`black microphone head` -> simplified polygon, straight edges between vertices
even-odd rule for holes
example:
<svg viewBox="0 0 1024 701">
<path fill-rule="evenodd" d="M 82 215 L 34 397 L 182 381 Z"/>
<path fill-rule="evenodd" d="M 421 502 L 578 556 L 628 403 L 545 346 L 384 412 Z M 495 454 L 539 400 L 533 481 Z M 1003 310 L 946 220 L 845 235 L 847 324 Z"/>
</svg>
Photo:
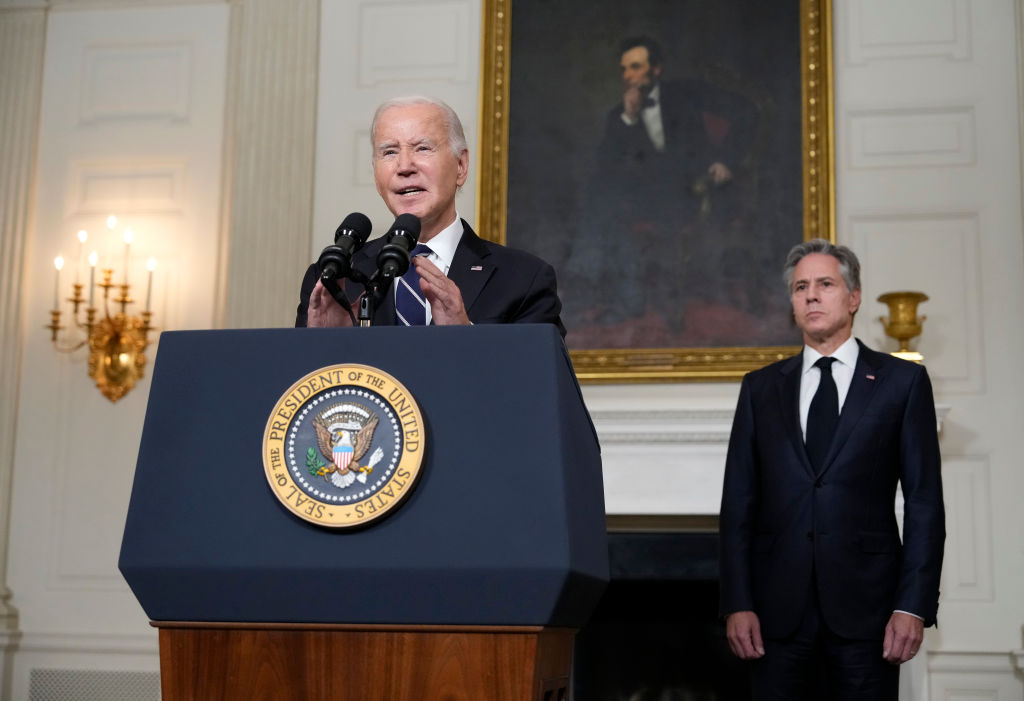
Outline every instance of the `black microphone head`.
<svg viewBox="0 0 1024 701">
<path fill-rule="evenodd" d="M 346 235 L 350 236 L 357 241 L 357 248 L 363 244 L 369 238 L 372 228 L 372 224 L 368 217 L 360 212 L 354 212 L 347 215 L 336 231 L 335 238 L 336 244 L 340 237 Z"/>
<path fill-rule="evenodd" d="M 404 275 L 410 264 L 410 253 L 415 247 L 420 235 L 421 225 L 419 218 L 412 214 L 404 213 L 399 215 L 385 236 L 386 245 L 378 252 L 377 262 L 380 274 L 385 281 Z"/>
<path fill-rule="evenodd" d="M 421 227 L 420 219 L 414 215 L 409 213 L 404 213 L 397 216 L 387 235 L 388 241 L 400 232 L 410 239 L 412 246 L 415 246 L 419 238 Z"/>
</svg>

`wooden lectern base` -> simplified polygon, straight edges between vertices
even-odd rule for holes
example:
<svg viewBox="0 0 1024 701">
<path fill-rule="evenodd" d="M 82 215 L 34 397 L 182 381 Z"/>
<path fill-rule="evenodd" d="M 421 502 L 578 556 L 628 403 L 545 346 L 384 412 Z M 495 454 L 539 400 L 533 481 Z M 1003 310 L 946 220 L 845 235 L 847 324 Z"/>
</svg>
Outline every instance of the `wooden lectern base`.
<svg viewBox="0 0 1024 701">
<path fill-rule="evenodd" d="M 537 627 L 310 625 L 298 624 L 153 623 L 159 630 L 162 701 L 407 701 L 567 701 L 574 630 Z"/>
</svg>

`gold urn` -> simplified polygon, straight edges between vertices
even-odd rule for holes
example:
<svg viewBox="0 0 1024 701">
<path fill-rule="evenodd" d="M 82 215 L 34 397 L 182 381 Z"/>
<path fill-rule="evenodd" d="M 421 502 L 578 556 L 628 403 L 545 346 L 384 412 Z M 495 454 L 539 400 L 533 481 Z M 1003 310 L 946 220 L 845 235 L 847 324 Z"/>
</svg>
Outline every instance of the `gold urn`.
<svg viewBox="0 0 1024 701">
<path fill-rule="evenodd" d="M 914 291 L 897 291 L 883 294 L 878 297 L 878 301 L 887 305 L 889 309 L 889 317 L 878 317 L 883 325 L 886 335 L 897 340 L 899 347 L 892 355 L 917 362 L 921 362 L 923 357 L 920 353 L 910 350 L 909 345 L 910 340 L 921 334 L 925 316 L 918 316 L 917 308 L 920 303 L 928 300 L 928 296 L 923 293 Z"/>
</svg>

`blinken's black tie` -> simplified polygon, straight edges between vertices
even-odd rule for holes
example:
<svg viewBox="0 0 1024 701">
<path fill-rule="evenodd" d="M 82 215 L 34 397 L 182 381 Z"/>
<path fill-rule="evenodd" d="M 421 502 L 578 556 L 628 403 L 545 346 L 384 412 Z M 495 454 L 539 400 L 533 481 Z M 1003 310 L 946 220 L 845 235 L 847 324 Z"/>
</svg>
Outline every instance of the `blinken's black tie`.
<svg viewBox="0 0 1024 701">
<path fill-rule="evenodd" d="M 809 407 L 807 421 L 805 445 L 810 461 L 816 472 L 823 470 L 825 459 L 832 441 L 839 418 L 838 393 L 832 373 L 832 364 L 836 358 L 822 357 L 814 365 L 820 369 L 820 378 L 818 387 Z"/>
</svg>

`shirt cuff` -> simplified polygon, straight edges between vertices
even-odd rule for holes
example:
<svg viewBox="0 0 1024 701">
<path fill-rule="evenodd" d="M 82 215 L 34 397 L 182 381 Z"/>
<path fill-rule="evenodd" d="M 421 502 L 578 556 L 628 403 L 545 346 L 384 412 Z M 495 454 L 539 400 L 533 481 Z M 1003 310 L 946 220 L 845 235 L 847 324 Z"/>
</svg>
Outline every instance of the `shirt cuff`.
<svg viewBox="0 0 1024 701">
<path fill-rule="evenodd" d="M 918 619 L 924 621 L 923 617 L 918 615 L 911 612 L 900 610 L 894 610 L 894 613 L 903 613 L 914 617 Z"/>
</svg>

